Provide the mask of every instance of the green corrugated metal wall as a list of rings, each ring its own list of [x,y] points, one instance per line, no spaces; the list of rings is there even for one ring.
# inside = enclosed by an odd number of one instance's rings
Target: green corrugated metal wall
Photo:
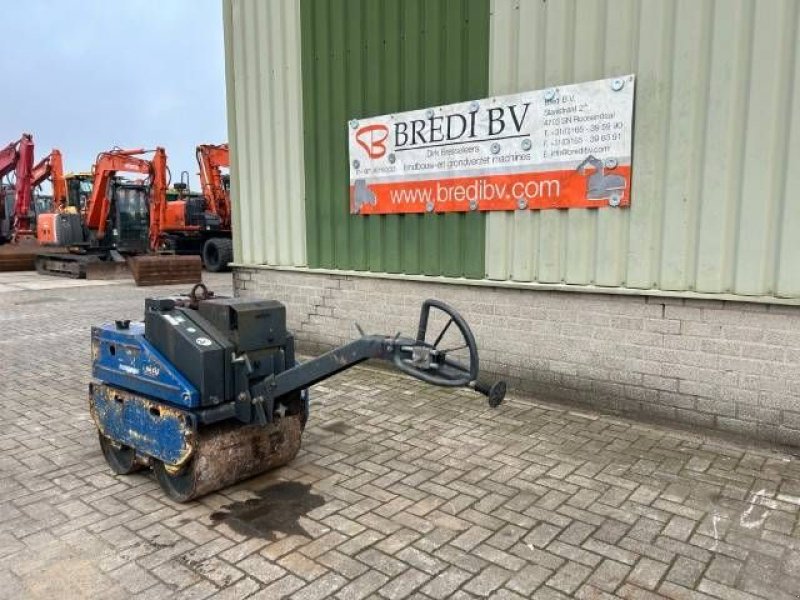
[[[307,255],[309,267],[331,268],[475,278],[484,278],[485,216],[480,214],[354,216],[349,214],[347,120],[484,97],[488,96],[489,0],[301,0],[302,64],[306,201]]]

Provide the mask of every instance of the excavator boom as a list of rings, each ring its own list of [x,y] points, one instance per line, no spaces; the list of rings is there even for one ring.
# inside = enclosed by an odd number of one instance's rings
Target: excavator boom
[[[10,143],[0,151],[0,179],[2,179],[13,171],[16,167],[19,155],[18,149],[20,142],[16,141]]]
[[[31,134],[23,134],[18,143],[17,150],[17,159],[15,167],[15,194],[13,235],[15,239],[21,236],[28,236],[33,235],[32,225],[30,215],[32,192],[31,180],[34,154],[34,143]]]
[[[157,148],[152,159],[152,177],[150,195],[149,245],[151,250],[157,250],[162,234],[162,224],[164,223],[167,204],[166,194],[168,186],[168,176],[167,157],[163,148]]]
[[[220,217],[222,229],[230,229],[231,217],[229,190],[223,184],[223,178],[221,169],[230,167],[228,143],[216,145],[210,144],[202,144],[197,147],[196,154],[200,171],[200,176],[202,191],[206,204],[206,210]]]
[[[67,204],[67,186],[63,168],[63,162],[61,152],[57,149],[53,149],[50,154],[45,157],[32,168],[31,186],[35,188],[47,179],[51,179],[53,190],[53,206],[54,210],[59,210],[65,208]]]

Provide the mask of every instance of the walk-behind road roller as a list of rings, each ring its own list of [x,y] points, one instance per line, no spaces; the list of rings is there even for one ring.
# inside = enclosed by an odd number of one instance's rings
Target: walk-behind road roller
[[[487,396],[490,406],[501,404],[507,387],[501,380],[490,385],[478,380],[479,360],[475,338],[466,322],[452,307],[433,299],[423,303],[416,338],[365,334],[359,328],[360,338],[304,363],[296,362],[293,336],[286,328],[285,306],[277,301],[216,297],[200,284],[189,295],[146,300],[144,322],[121,320],[92,328],[92,368],[94,381],[90,385],[90,411],[97,426],[102,452],[114,472],[125,475],[151,466],[163,490],[176,501],[187,501],[290,462],[300,449],[301,435],[309,415],[308,387],[369,359],[382,359],[408,375],[437,386],[469,387]],[[446,335],[461,342],[444,349]],[[443,321],[443,328],[435,337],[428,332]]]

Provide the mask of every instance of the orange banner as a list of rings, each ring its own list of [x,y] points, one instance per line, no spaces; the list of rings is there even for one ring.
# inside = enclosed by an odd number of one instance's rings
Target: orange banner
[[[608,172],[601,165],[576,169],[529,173],[501,174],[415,181],[358,183],[350,187],[351,212],[365,215],[378,214],[512,210],[567,208],[592,208],[610,206],[627,207],[630,203],[631,166],[621,165]]]

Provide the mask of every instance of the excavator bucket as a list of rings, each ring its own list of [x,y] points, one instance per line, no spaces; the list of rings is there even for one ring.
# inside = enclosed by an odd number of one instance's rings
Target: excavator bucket
[[[198,256],[168,255],[153,255],[151,256],[139,256],[131,257],[128,261],[132,274],[137,286],[169,285],[174,284],[194,284],[202,282],[202,259]]]
[[[19,243],[8,243],[0,246],[0,271],[20,271],[33,270],[36,254],[36,250],[31,250],[27,244]]]
[[[85,264],[85,278],[89,280],[106,280],[127,279],[131,279],[131,271],[126,262],[108,261],[92,261]]]
[[[25,271],[34,270],[37,255],[41,252],[41,247],[32,239],[24,239],[17,242],[11,242],[0,245],[0,272],[15,271]]]

